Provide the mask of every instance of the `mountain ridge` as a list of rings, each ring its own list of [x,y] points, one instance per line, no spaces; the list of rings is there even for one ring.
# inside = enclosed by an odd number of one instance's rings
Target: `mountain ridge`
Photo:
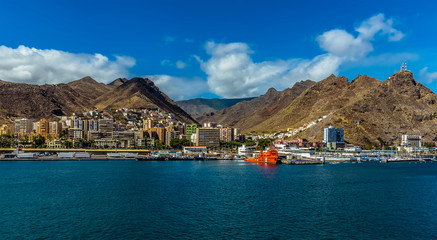
[[[95,81],[95,80],[88,76],[68,83],[37,85],[22,83],[15,83],[0,80],[0,120],[4,122],[9,122],[13,119],[22,117],[26,117],[32,119],[42,119],[40,118],[54,119],[59,116],[80,113],[98,108],[104,109],[110,107],[118,107],[137,108],[146,107],[159,108],[175,115],[176,119],[190,123],[197,122],[185,112],[171,99],[159,90],[150,79],[142,78],[134,78],[119,85],[115,84],[109,85]]]
[[[244,131],[264,121],[275,114],[295,98],[299,96],[302,92],[316,83],[310,80],[294,83],[293,88],[288,88],[282,91],[278,91],[271,87],[265,94],[249,101],[240,102],[231,107],[209,114],[196,118],[200,122],[206,122],[210,121],[240,128]]]
[[[399,143],[401,134],[415,134],[422,135],[425,141],[437,141],[437,133],[432,129],[437,129],[437,95],[421,84],[414,80],[413,73],[406,71],[401,71],[392,75],[383,82],[371,77],[358,75],[350,84],[346,78],[331,76],[319,82],[304,92],[289,105],[273,117],[246,131],[279,130],[287,128],[295,128],[317,119],[321,116],[328,116],[320,122],[296,136],[313,141],[321,141],[323,137],[323,128],[330,126],[345,128],[345,139],[349,142],[361,145],[375,145],[383,142],[387,144]]]

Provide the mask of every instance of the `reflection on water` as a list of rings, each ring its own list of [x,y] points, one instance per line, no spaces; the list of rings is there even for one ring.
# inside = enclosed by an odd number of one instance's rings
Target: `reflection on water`
[[[258,163],[258,169],[260,173],[264,176],[268,178],[274,178],[277,173],[278,169],[278,165],[274,164]]]

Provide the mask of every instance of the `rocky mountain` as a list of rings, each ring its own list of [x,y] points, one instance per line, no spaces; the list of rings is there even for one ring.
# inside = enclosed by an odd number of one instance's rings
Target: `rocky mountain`
[[[202,116],[205,113],[209,113],[224,109],[232,106],[240,102],[245,101],[249,101],[255,98],[247,98],[225,99],[221,99],[215,98],[211,99],[199,98],[194,99],[186,100],[176,102],[184,111],[190,114],[194,118]]]
[[[130,108],[158,108],[174,114],[179,119],[185,122],[191,123],[196,121],[192,117],[180,108],[175,102],[162,92],[159,89],[152,81],[146,78],[133,78],[116,87],[111,90],[100,96],[93,101],[94,105],[99,108],[119,108],[123,107]]]
[[[114,88],[110,85],[107,85],[103,83],[100,83],[88,76],[78,80],[67,83],[68,87],[69,86],[73,89],[81,96],[91,102],[98,97],[112,90]]]
[[[337,77],[334,75],[330,75],[329,77],[315,84],[304,91],[301,94],[270,118],[263,122],[250,129],[252,130],[259,131],[262,129],[277,130],[300,126],[326,115],[328,115],[348,104],[348,103],[357,99],[368,90],[378,86],[381,82],[373,78],[366,76],[358,76],[351,84],[346,77]],[[365,87],[361,87],[366,82]]]
[[[134,78],[130,80],[118,79],[107,85],[96,81],[90,77],[86,77],[66,84],[57,84],[33,85],[29,84],[0,81],[0,120],[5,121],[21,117],[25,117],[33,119],[47,118],[52,119],[57,116],[68,115],[74,113],[82,112],[98,108],[103,109],[109,107],[117,108],[121,107],[134,108],[140,108],[144,107],[155,108],[159,108],[167,112],[173,113],[177,119],[190,123],[195,121],[190,115],[185,112],[172,100],[158,89],[150,79]]]
[[[345,140],[352,143],[363,145],[375,145],[384,142],[388,144],[398,143],[402,134],[415,134],[422,135],[425,141],[437,141],[437,95],[421,84],[414,80],[413,74],[408,71],[401,71],[392,75],[384,82],[365,76],[359,76],[349,83],[345,77],[337,77],[333,75],[309,88],[298,97],[271,118],[247,130],[277,130],[300,127],[323,116],[328,116],[313,127],[300,133],[299,137],[320,142],[323,138],[323,128],[330,125],[345,128]]]
[[[84,98],[70,86],[66,84],[48,85],[50,84],[40,85],[33,85],[21,83],[15,83],[0,81],[0,119],[4,120],[7,119],[21,117],[26,117],[34,119],[47,118],[80,112],[87,109],[92,106],[88,98]]]
[[[392,75],[382,84],[377,88],[367,94],[357,101],[341,109],[334,115],[333,122],[338,125],[344,126],[345,132],[348,136],[349,141],[364,144],[374,144],[379,142],[378,138],[387,143],[399,143],[402,134],[422,135],[424,142],[437,141],[437,95],[430,90],[415,80],[412,73],[408,71],[401,71]]]
[[[107,85],[110,86],[117,87],[122,85],[123,84],[128,81],[126,78],[117,78],[117,79]]]
[[[307,79],[306,81],[297,82],[292,88],[288,88],[282,91],[278,91],[273,88],[271,88],[263,95],[257,98],[247,101],[240,102],[233,106],[219,111],[204,115],[198,118],[199,122],[209,122],[209,121],[240,128],[244,131],[248,130],[273,117],[281,110],[288,105],[297,97],[308,88],[316,83]]]

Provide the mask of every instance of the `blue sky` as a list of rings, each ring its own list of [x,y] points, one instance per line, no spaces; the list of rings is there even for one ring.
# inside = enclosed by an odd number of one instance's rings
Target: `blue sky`
[[[38,84],[68,82],[88,75],[99,81],[107,83],[118,77],[146,76],[154,80],[160,89],[176,100],[198,97],[248,97],[263,94],[270,86],[281,90],[292,85],[297,81],[309,79],[320,81],[332,73],[346,76],[351,80],[359,74],[365,74],[383,80],[400,69],[401,61],[406,60],[417,81],[437,92],[437,15],[435,11],[437,4],[433,1],[240,1],[91,1],[2,1],[0,12],[0,80]]]

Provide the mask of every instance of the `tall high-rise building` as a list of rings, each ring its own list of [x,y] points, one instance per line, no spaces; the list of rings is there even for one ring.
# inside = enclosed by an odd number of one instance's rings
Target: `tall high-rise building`
[[[60,134],[62,130],[62,124],[60,122],[52,121],[54,122],[49,122],[49,134],[50,138],[56,139],[55,138],[59,137]]]
[[[241,132],[239,128],[234,128],[234,137],[238,135],[240,135]]]
[[[328,143],[331,142],[336,142],[343,143],[344,141],[344,129],[340,128],[335,128],[332,126],[327,127],[329,128],[324,128],[324,142]]]
[[[219,134],[220,136],[219,129],[217,128],[197,128],[196,130],[197,140],[196,145],[199,146],[215,147],[219,147],[220,141]]]
[[[113,135],[113,119],[99,119],[98,123],[99,133],[101,133],[101,137],[103,138],[107,138],[112,139]]]
[[[191,139],[191,135],[195,133],[196,133],[196,129],[200,127],[198,124],[192,123],[194,124],[187,124],[185,128],[185,130],[186,138],[190,140]]]
[[[46,119],[40,119],[38,122],[38,129],[37,134],[45,138],[46,139],[48,139],[49,131],[49,121]]]
[[[234,129],[229,127],[225,127],[227,128],[221,128],[219,129],[220,133],[220,141],[230,142],[234,140]]]
[[[33,122],[30,119],[24,118],[20,119],[15,120],[14,125],[14,133],[17,134],[24,135],[32,133],[33,126]]]
[[[324,141],[329,149],[335,150],[338,149],[344,149],[345,145],[344,138],[344,129],[340,128],[334,128],[333,126],[329,126],[329,127],[324,129]]]

